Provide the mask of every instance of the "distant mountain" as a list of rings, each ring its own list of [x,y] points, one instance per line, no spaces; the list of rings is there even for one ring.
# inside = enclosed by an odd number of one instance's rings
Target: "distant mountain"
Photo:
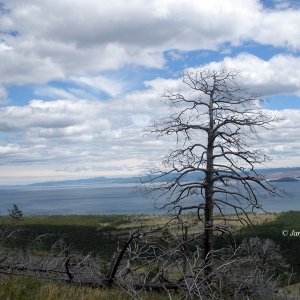
[[[299,180],[295,178],[289,177],[282,177],[282,178],[270,180],[269,182],[299,182]]]
[[[135,176],[135,177],[114,178],[102,177],[87,178],[83,179],[78,179],[58,181],[44,182],[29,184],[29,186],[61,186],[84,185],[107,184],[137,184],[143,181],[148,181],[149,177],[142,176],[142,177]],[[296,177],[300,179],[300,167],[295,167],[293,168],[283,168],[261,169],[257,170],[258,173],[263,175],[271,181],[276,182],[292,182],[297,181]],[[185,176],[185,180],[188,181],[203,179],[203,173],[197,172]],[[156,182],[164,181],[164,182],[172,180],[178,176],[178,174],[171,173],[161,178],[154,180]],[[8,187],[14,187],[11,185],[7,186],[1,186],[1,188]]]
[[[276,168],[260,169],[256,170],[259,171],[257,172],[263,175],[267,178],[272,179],[276,179],[284,177],[291,177],[293,178],[300,177],[300,167],[290,167],[288,168]]]
[[[118,178],[96,177],[94,178],[78,179],[59,181],[47,182],[35,183],[28,185],[31,186],[56,186],[77,185],[84,185],[103,184],[123,184],[134,183],[138,183],[140,182],[140,178],[138,177]]]
[[[29,184],[29,186],[60,186],[83,185],[106,184],[140,184],[138,183],[149,181],[150,178],[152,182],[163,182],[170,181],[179,176],[171,173],[164,176],[160,178],[155,179],[155,176],[128,177],[122,178],[114,178],[100,177],[81,179],[66,180],[62,181],[45,182]],[[198,180],[203,177],[203,174],[199,172],[195,172],[184,177],[184,180],[189,181],[194,180]]]

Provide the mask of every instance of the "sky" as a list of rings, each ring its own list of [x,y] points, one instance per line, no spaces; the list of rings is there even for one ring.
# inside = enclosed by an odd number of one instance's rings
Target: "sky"
[[[144,134],[144,128],[168,112],[160,98],[166,88],[176,88],[181,73],[189,68],[224,68],[238,70],[241,85],[251,93],[260,95],[267,101],[261,104],[266,111],[275,115],[278,120],[271,131],[263,132],[259,146],[273,159],[265,167],[295,167],[300,165],[300,1],[270,0],[150,0],[55,0],[0,0],[0,185],[15,184],[100,176],[129,176],[138,175],[155,165],[170,148],[172,142]]]

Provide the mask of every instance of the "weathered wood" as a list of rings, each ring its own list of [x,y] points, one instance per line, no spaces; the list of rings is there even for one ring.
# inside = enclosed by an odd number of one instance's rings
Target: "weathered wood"
[[[112,285],[113,282],[118,269],[121,263],[123,257],[130,244],[131,244],[134,239],[138,237],[138,231],[132,232],[129,238],[124,244],[121,250],[118,252],[116,258],[115,256],[116,254],[112,257],[108,273],[107,272],[106,276],[105,280],[108,286]]]

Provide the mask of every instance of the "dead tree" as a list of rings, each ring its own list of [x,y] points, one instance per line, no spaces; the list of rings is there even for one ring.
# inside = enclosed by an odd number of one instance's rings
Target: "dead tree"
[[[254,238],[244,239],[238,247],[224,247],[214,252],[217,263],[211,274],[211,279],[206,276],[205,267],[202,262],[202,247],[197,234],[193,233],[186,236],[185,232],[181,232],[181,224],[173,220],[164,230],[168,229],[167,234],[148,234],[140,239],[135,239],[129,246],[125,255],[126,259],[121,265],[115,277],[115,283],[135,299],[142,299],[143,290],[165,292],[171,300],[175,294],[176,300],[179,295],[184,299],[271,299],[278,288],[278,284],[282,270],[286,271],[288,267],[280,254],[278,245],[273,241]]]
[[[228,219],[225,215],[229,208],[236,213],[238,221],[249,223],[248,211],[262,208],[259,202],[260,193],[277,194],[276,189],[266,181],[264,177],[256,172],[256,166],[270,160],[261,150],[253,147],[259,138],[257,130],[270,128],[270,124],[273,118],[260,109],[259,104],[260,98],[249,94],[238,85],[237,80],[238,74],[233,71],[203,69],[199,71],[186,71],[182,77],[181,91],[169,91],[165,93],[164,99],[170,106],[170,115],[154,124],[147,131],[162,137],[172,135],[177,139],[176,147],[164,158],[161,169],[152,171],[146,182],[148,191],[154,192],[158,199],[167,199],[161,207],[180,215],[184,212],[196,212],[204,226],[203,237],[203,252],[205,273],[209,275],[212,271],[212,257],[214,236],[218,231],[222,233],[227,231]],[[223,224],[214,224],[215,218],[222,218]],[[154,183],[149,190],[149,182]],[[214,215],[215,210],[220,216]]]
[[[107,285],[110,286],[111,286],[114,280],[118,269],[120,265],[124,255],[126,252],[128,248],[133,241],[138,238],[140,234],[139,230],[134,230],[130,235],[128,239],[123,246],[120,251],[116,252],[113,256],[110,263],[109,269],[106,275],[105,280]]]

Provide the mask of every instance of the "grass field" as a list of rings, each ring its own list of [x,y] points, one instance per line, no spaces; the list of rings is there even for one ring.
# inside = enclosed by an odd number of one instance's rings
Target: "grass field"
[[[122,243],[128,236],[130,230],[137,227],[148,228],[166,223],[167,218],[160,215],[73,215],[69,216],[31,216],[25,217],[21,220],[14,220],[9,217],[0,217],[0,226],[9,227],[9,231],[15,231],[15,234],[6,242],[6,246],[17,249],[28,249],[29,247],[40,253],[46,253],[58,239],[62,239],[68,242],[73,250],[79,251],[84,254],[91,253],[99,256],[105,260],[109,260],[112,254],[116,250],[118,243]],[[273,220],[278,216],[275,214],[262,214],[257,216],[249,215],[254,224],[261,224]],[[241,228],[241,224],[235,221],[231,222],[232,230],[236,231]],[[43,236],[42,241],[40,238],[38,247],[33,242],[38,236]],[[192,228],[200,233],[202,230],[201,225]],[[191,216],[188,218],[195,218],[195,216]]]

